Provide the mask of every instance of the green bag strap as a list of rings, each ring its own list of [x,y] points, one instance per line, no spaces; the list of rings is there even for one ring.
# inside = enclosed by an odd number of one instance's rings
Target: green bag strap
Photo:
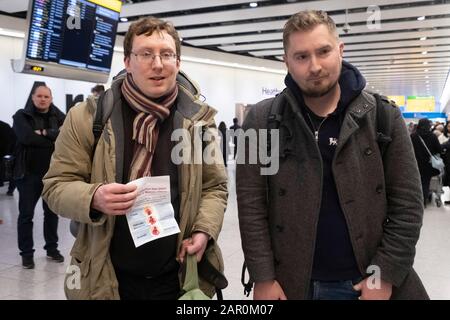
[[[183,286],[183,291],[186,292],[199,288],[199,283],[197,267],[197,262],[196,255],[191,255],[187,254],[186,257],[186,269],[185,278]]]

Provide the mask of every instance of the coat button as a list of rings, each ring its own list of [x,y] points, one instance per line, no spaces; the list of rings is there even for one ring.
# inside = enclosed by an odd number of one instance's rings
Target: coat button
[[[388,219],[387,217],[383,222],[383,226],[387,226],[390,221],[389,217]]]
[[[367,156],[371,155],[373,153],[372,149],[368,147],[368,148],[365,149],[364,154]]]
[[[282,188],[280,188],[278,194],[280,196],[284,196],[286,194],[286,190]]]
[[[376,187],[376,192],[379,194],[381,194],[383,190],[383,186],[379,185]]]
[[[278,232],[283,232],[284,228],[284,227],[280,225],[277,225],[275,226]]]

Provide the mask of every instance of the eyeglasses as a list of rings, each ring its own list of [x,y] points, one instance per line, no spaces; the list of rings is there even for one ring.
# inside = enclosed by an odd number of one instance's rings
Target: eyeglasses
[[[174,53],[170,52],[166,52],[159,55],[154,54],[150,52],[136,53],[132,52],[130,53],[137,57],[135,58],[139,61],[137,62],[145,63],[152,62],[154,61],[156,57],[160,57],[162,63],[173,63],[178,57],[178,55]]]

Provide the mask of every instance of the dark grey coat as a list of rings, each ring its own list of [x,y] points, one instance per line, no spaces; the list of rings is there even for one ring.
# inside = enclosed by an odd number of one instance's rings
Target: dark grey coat
[[[385,153],[383,162],[376,140],[376,102],[372,95],[364,91],[347,108],[332,166],[335,181],[342,209],[344,213],[357,263],[361,274],[366,274],[367,267],[375,265],[380,267],[382,279],[393,284],[393,299],[428,299],[427,294],[419,278],[412,268],[416,245],[422,224],[423,206],[420,178],[410,139],[400,112],[397,108],[390,108],[393,129],[392,140]],[[240,229],[243,249],[251,278],[255,281],[275,279],[280,283],[288,299],[304,299],[307,294],[312,268],[318,219],[321,201],[322,163],[319,150],[312,133],[308,127],[291,92],[287,89],[282,93],[286,104],[280,129],[280,167],[277,174],[269,177],[260,175],[260,164],[242,164],[237,166],[237,193]],[[255,105],[249,113],[243,125],[244,130],[251,128],[267,128],[267,118],[273,99],[267,99]]]

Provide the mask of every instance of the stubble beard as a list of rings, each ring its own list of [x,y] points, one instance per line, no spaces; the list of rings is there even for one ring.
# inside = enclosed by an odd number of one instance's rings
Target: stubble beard
[[[322,97],[326,95],[330,92],[335,89],[338,83],[338,80],[335,81],[335,82],[323,89],[313,89],[301,88],[303,95],[310,98],[317,98]]]

